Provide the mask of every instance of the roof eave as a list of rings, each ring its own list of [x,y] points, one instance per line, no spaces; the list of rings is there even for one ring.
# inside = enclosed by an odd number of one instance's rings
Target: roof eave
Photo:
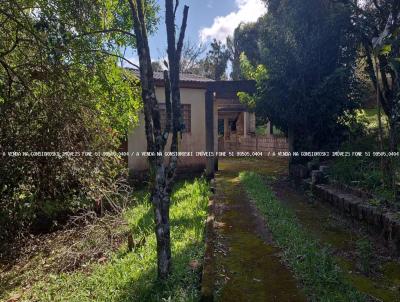
[[[200,89],[206,90],[210,81],[183,81],[181,80],[179,84],[179,88],[183,88]],[[164,87],[165,85],[163,80],[157,80],[159,79],[155,80],[155,85],[158,87]]]

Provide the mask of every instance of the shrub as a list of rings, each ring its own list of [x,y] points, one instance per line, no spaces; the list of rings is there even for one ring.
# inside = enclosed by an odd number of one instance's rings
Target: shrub
[[[90,34],[94,29],[127,27],[132,26],[125,21],[125,10],[128,6],[118,5],[118,9],[111,4],[105,8],[100,1],[37,1],[33,10],[29,0],[2,1],[0,38],[1,42],[0,91],[0,203],[1,240],[6,236],[13,236],[18,229],[31,227],[38,220],[48,227],[55,220],[61,220],[69,214],[100,203],[105,197],[106,193],[116,189],[115,181],[123,170],[120,159],[115,157],[81,156],[8,156],[9,152],[63,152],[90,152],[115,151],[137,119],[141,104],[139,83],[131,71],[119,67],[118,49],[129,42],[117,34]],[[154,27],[156,20],[153,3],[149,3],[148,20],[150,29]]]

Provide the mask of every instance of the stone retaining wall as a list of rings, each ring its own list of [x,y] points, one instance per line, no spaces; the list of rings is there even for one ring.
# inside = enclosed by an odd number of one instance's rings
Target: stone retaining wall
[[[370,194],[361,190],[352,188],[341,184],[336,184],[320,183],[315,177],[317,170],[309,170],[305,165],[295,165],[290,168],[290,175],[294,178],[301,181],[305,188],[312,190],[316,197],[320,200],[328,203],[349,217],[355,220],[366,223],[369,229],[380,236],[388,247],[396,254],[400,254],[400,213],[393,212],[387,209],[372,205],[370,202],[374,197]],[[324,182],[329,182],[326,178]]]

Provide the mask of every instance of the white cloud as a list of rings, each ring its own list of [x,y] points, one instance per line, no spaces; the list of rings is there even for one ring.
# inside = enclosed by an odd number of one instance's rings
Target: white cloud
[[[202,28],[199,33],[200,38],[202,42],[212,39],[216,39],[224,42],[226,38],[230,35],[232,35],[236,27],[242,22],[254,22],[267,11],[265,3],[260,0],[236,0],[237,10],[225,16],[219,16],[215,18],[213,23],[211,27]]]

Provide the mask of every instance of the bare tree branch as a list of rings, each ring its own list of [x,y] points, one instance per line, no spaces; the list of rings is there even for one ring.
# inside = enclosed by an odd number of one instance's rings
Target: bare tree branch
[[[181,55],[182,51],[184,38],[187,25],[188,12],[189,8],[189,7],[185,5],[184,8],[182,24],[181,26],[180,33],[177,45],[177,56],[179,60],[181,59]]]
[[[174,17],[176,17],[176,12],[179,5],[179,0],[176,0],[174,11]]]
[[[139,69],[139,66],[123,56],[119,55],[115,53],[111,53],[101,49],[90,49],[92,50],[88,50],[88,51],[101,53],[105,55],[115,57],[120,59],[126,62],[137,69]]]
[[[16,33],[16,39],[12,46],[7,50],[3,52],[0,52],[0,57],[4,57],[12,52],[18,45],[20,41],[18,37],[18,30]]]
[[[29,87],[26,82],[19,73],[15,71],[13,67],[11,67],[8,63],[3,60],[0,59],[0,63],[6,71],[9,77],[11,74],[15,76],[22,85],[28,91],[30,91]],[[12,80],[12,75],[11,78]]]
[[[139,0],[128,0],[131,10],[132,18],[134,22],[134,28],[136,39],[137,49],[139,57],[139,63],[140,77],[142,89],[142,96],[144,104],[144,111],[146,135],[148,151],[153,152],[155,151],[155,140],[153,123],[153,115],[152,100],[150,100],[150,95],[155,95],[154,83],[152,83],[153,75],[150,56],[150,52],[147,40],[147,34],[143,28],[144,24],[143,16],[138,12],[143,9],[143,3]],[[152,162],[151,157],[149,162]]]

